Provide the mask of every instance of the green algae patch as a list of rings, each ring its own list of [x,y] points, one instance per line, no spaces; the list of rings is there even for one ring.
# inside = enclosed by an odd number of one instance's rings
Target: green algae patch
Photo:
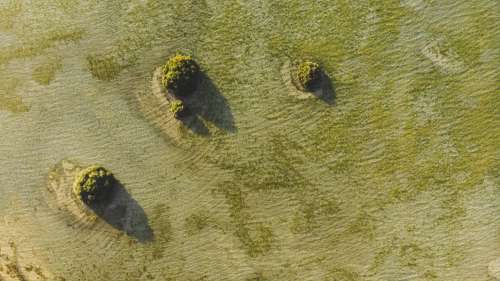
[[[110,81],[116,78],[121,71],[127,67],[126,65],[122,65],[117,58],[111,56],[87,55],[88,68],[93,77],[97,78],[99,80],[106,81]]]
[[[22,46],[11,46],[4,48],[0,49],[0,65],[6,64],[13,60],[18,59],[30,58],[36,56],[40,55],[46,50],[55,47],[60,44],[67,43],[75,43],[79,41],[83,38],[84,32],[85,31],[79,30],[68,31],[64,30],[58,30],[49,32],[33,39],[22,43]]]
[[[204,229],[209,226],[210,222],[210,218],[204,213],[199,212],[201,213],[196,213],[191,215],[185,219],[185,226],[187,234],[191,236],[199,233]]]
[[[177,54],[168,59],[162,70],[163,73],[162,78],[162,82],[163,86],[172,91],[179,96],[184,96],[189,94],[193,92],[196,88],[197,83],[200,75],[200,69],[197,63],[192,57],[187,55]]]
[[[29,107],[24,104],[22,97],[16,94],[16,90],[21,82],[16,79],[0,79],[0,110],[8,111],[14,113],[20,113],[29,111]]]
[[[276,241],[276,238],[271,227],[262,223],[249,224],[252,219],[251,211],[246,201],[245,195],[241,188],[231,186],[233,187],[227,187],[220,190],[225,198],[229,208],[231,218],[234,225],[234,230],[233,235],[238,238],[241,247],[249,257],[255,258],[259,256],[265,255],[271,251]]]
[[[298,196],[298,199],[300,203],[298,210],[291,222],[290,229],[293,234],[302,234],[311,233],[321,228],[321,227],[331,225],[334,220],[338,219],[338,214],[341,209],[338,200],[329,194],[323,194],[316,190],[309,190]]]
[[[0,93],[0,110],[6,110],[13,113],[27,112],[30,108],[24,104],[21,97],[16,95],[11,95],[2,93],[1,95]]]
[[[88,205],[96,203],[101,202],[108,198],[110,191],[111,193],[112,188],[116,181],[112,173],[103,167],[99,165],[95,165],[88,167],[80,172],[75,179],[73,187],[73,191],[76,197],[82,200],[86,204]]]
[[[328,280],[341,281],[359,281],[363,280],[359,275],[358,273],[345,268],[333,268],[335,269],[331,269],[328,275]]]
[[[14,22],[16,18],[22,11],[22,5],[20,2],[11,0],[9,1],[8,1],[0,7],[0,29],[1,31],[5,31],[10,30],[14,26]]]
[[[54,79],[57,71],[61,69],[63,65],[59,62],[52,62],[37,67],[33,70],[32,77],[34,81],[41,85],[49,85]]]

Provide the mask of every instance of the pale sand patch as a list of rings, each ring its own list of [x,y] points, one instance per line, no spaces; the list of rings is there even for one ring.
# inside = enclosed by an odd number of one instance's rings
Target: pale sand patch
[[[427,58],[443,72],[445,73],[454,74],[464,72],[466,69],[466,65],[457,53],[452,49],[446,47],[444,43],[440,40],[435,40],[428,43],[421,51],[423,55]]]
[[[500,258],[497,259],[492,261],[488,264],[488,272],[490,276],[495,278],[498,280],[500,280]]]

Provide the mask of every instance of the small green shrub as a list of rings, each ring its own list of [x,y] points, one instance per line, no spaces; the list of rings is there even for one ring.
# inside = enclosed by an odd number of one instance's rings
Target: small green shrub
[[[317,86],[321,79],[321,70],[319,64],[310,61],[306,61],[299,64],[297,71],[297,79],[301,86],[306,90],[313,90]]]
[[[196,87],[197,81],[199,77],[200,71],[198,64],[194,60],[191,56],[177,54],[169,59],[163,68],[162,84],[168,89],[172,90],[177,95],[186,95],[192,92]]]
[[[98,165],[94,165],[84,169],[76,176],[75,181],[73,187],[73,191],[76,196],[82,200],[85,204],[90,205],[102,201],[107,198],[112,189],[112,188],[115,183],[115,179],[112,173],[107,170],[103,167]]]
[[[170,110],[174,115],[177,118],[181,116],[185,109],[184,104],[181,100],[175,100],[170,103]]]

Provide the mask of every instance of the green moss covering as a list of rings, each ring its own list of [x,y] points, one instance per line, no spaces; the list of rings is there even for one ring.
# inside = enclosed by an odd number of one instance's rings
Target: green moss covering
[[[304,90],[313,90],[318,84],[321,78],[321,70],[319,64],[309,61],[305,61],[298,65],[296,76],[297,74],[297,80],[300,84],[301,88],[302,86]]]
[[[177,54],[169,59],[163,68],[162,84],[168,89],[174,91],[175,94],[180,96],[190,94],[196,87],[197,82],[200,72],[200,70],[198,65],[191,56]]]
[[[113,56],[101,55],[87,55],[88,68],[93,77],[103,81],[110,81],[115,79],[119,75],[121,71],[127,67],[127,65],[122,65],[119,58]]]
[[[73,191],[76,196],[82,200],[85,204],[90,205],[97,202],[105,200],[111,190],[115,182],[113,174],[103,167],[98,165],[93,165],[84,169],[76,176],[75,181],[73,187]]]
[[[182,116],[182,114],[186,109],[183,102],[180,100],[175,100],[170,103],[170,110],[174,115],[177,119],[178,118]]]

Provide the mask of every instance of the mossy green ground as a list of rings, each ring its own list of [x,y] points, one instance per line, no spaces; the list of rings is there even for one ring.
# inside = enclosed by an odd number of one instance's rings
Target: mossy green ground
[[[87,1],[44,1],[0,6],[1,19],[0,72],[9,83],[0,85],[0,108],[6,117],[2,130],[7,149],[0,153],[20,156],[0,158],[5,175],[1,177],[7,193],[0,198],[8,226],[0,222],[0,230],[9,229],[46,261],[46,267],[69,280],[145,280],[167,276],[172,280],[253,280],[317,280],[319,275],[332,280],[400,280],[409,276],[415,280],[494,280],[488,273],[488,264],[500,256],[498,237],[499,164],[498,33],[498,11],[496,1],[333,1]],[[109,164],[148,215],[157,240],[146,245],[102,232],[67,226],[56,211],[41,207],[34,211],[47,167],[71,154],[85,162]],[[151,71],[178,50],[194,55],[219,92],[227,99],[237,130],[231,133],[206,120],[211,136],[188,134],[178,147],[145,120],[134,104],[134,93],[149,90]],[[283,63],[305,58],[319,62],[334,83],[336,102],[333,106],[316,99],[299,100],[288,94],[280,74]],[[54,73],[58,82],[43,86],[33,82],[32,71],[57,55],[61,57],[62,69]],[[75,260],[74,265],[63,264],[52,256]]]

